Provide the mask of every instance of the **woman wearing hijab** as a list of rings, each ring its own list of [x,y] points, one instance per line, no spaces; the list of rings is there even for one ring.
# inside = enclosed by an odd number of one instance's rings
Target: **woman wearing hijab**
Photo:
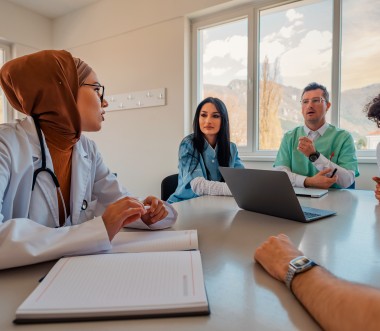
[[[171,206],[152,196],[148,196],[143,202],[131,197],[127,190],[119,184],[116,178],[105,165],[95,143],[81,134],[82,131],[99,131],[104,117],[104,109],[108,104],[104,97],[104,89],[93,70],[84,62],[65,51],[42,51],[9,61],[0,69],[0,84],[12,106],[28,116],[22,121],[0,125],[0,270],[59,258],[65,255],[87,254],[110,249],[112,239],[122,227],[127,226],[144,229],[159,229],[169,227],[175,222],[177,214]]]

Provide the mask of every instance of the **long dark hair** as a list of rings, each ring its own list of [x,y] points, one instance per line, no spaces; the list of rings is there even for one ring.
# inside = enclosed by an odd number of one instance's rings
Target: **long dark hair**
[[[200,113],[202,108],[205,104],[209,103],[213,104],[219,113],[221,117],[221,124],[220,129],[217,135],[217,147],[218,145],[217,157],[219,166],[228,167],[231,158],[230,149],[230,136],[229,121],[227,109],[224,103],[220,99],[212,97],[208,97],[201,102],[197,107],[193,122],[193,129],[194,133],[193,138],[193,147],[196,152],[197,156],[192,156],[197,158],[198,162],[203,151],[205,146],[205,140],[204,135],[201,130],[199,125],[199,121]]]

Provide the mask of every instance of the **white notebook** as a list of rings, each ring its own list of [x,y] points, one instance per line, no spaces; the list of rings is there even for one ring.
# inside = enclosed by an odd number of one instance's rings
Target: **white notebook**
[[[180,251],[104,254],[62,258],[57,262],[44,279],[16,311],[15,323],[35,323],[69,321],[131,318],[140,318],[160,316],[191,315],[202,315],[209,314],[209,307],[205,289],[200,252],[196,250]]]
[[[128,253],[139,252],[177,251],[184,250],[194,250],[198,249],[198,243],[197,230],[180,230],[176,231],[150,231],[128,232],[118,232],[112,241],[112,249],[104,252],[111,253],[130,252]]]

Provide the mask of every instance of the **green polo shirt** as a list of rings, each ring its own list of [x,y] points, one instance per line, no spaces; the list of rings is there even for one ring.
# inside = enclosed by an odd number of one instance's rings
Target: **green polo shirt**
[[[314,141],[314,145],[317,151],[324,155],[328,159],[329,159],[334,163],[348,170],[352,170],[357,178],[359,176],[358,165],[355,147],[353,139],[350,133],[342,129],[340,129],[330,124],[323,135]],[[293,130],[285,133],[275,160],[274,166],[285,166],[289,168],[291,172],[309,177],[316,175],[319,172],[306,156],[297,149],[300,137],[307,136],[304,130],[304,126],[299,126]],[[334,183],[333,188],[339,188],[340,186]]]

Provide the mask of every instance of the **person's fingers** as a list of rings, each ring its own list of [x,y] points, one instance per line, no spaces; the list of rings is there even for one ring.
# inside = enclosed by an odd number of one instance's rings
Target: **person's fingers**
[[[167,208],[163,208],[160,212],[152,217],[151,218],[151,222],[154,223],[155,223],[165,218],[168,214],[167,210],[165,209]]]
[[[380,184],[380,177],[375,177],[377,176],[371,178],[378,184]]]
[[[332,169],[330,168],[322,170],[316,175],[324,175],[332,171]]]
[[[124,219],[124,223],[123,221],[121,228],[128,225],[129,224],[134,222],[141,218],[142,215],[140,214],[136,214],[134,215],[127,217],[129,218]]]

